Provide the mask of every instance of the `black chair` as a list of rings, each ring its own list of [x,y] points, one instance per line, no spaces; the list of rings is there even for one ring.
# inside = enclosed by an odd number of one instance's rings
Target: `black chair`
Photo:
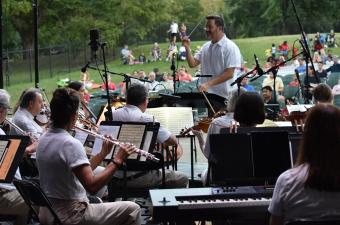
[[[39,219],[38,213],[39,215],[38,207],[46,207],[54,217],[54,224],[56,224],[61,225],[62,223],[53,209],[50,202],[46,196],[43,192],[39,185],[34,182],[25,180],[13,180],[13,183],[26,203],[30,208],[31,211],[33,212],[37,219]]]
[[[338,217],[334,218],[330,218],[312,219],[300,219],[292,221],[285,223],[285,225],[340,225],[340,218]]]

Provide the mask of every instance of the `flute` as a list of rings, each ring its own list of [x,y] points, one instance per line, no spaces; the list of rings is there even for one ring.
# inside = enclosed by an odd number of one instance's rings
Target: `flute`
[[[114,144],[119,146],[123,143],[116,140],[112,140],[107,138],[104,136],[88,130],[83,128],[77,127],[79,126],[74,126],[74,128],[84,132],[94,137],[102,140],[107,141]],[[152,161],[159,163],[160,161],[160,159],[159,159],[152,154],[140,149],[136,149],[136,153],[139,155],[143,156]]]
[[[18,126],[6,118],[5,117],[5,121],[12,127],[21,135],[25,136],[29,136],[32,142],[37,141],[38,141],[38,138],[33,135],[32,133],[28,132],[27,132],[23,130]]]

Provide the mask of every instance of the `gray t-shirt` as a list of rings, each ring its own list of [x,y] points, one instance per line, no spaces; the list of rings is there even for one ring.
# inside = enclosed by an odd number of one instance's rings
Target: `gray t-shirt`
[[[216,43],[214,44],[210,41],[204,44],[199,52],[195,54],[194,58],[200,61],[202,75],[213,75],[213,77],[201,78],[200,81],[202,83],[206,82],[219,76],[229,68],[236,68],[241,66],[241,54],[238,46],[224,35],[224,37]],[[208,92],[227,98],[229,92],[236,88],[236,85],[232,86],[229,85],[233,82],[233,78],[227,81],[214,86],[208,89]]]
[[[309,219],[334,216],[340,216],[340,192],[328,192],[305,188],[304,184],[307,178],[308,170],[308,164],[303,164],[295,168],[286,171],[280,175],[276,183],[271,203],[268,210],[273,215],[282,217],[284,223],[294,219]]]
[[[48,197],[57,199],[82,201],[87,202],[86,190],[75,175],[72,170],[81,165],[90,164],[82,144],[63,129],[51,129],[40,138],[37,150],[37,163],[40,176],[40,186]]]

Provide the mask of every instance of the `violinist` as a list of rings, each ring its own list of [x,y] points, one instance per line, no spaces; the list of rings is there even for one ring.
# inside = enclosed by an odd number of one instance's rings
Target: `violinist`
[[[13,183],[6,184],[1,182],[0,187],[0,215],[4,214],[5,215],[11,215],[15,216],[14,225],[23,225],[27,224],[27,220],[29,215],[29,208],[13,184]],[[6,90],[0,89],[0,123],[4,122],[7,116],[7,112],[10,107],[9,100],[10,102],[10,97]],[[33,143],[24,150],[26,155],[33,153],[36,149],[37,143]],[[21,180],[21,174],[18,168],[15,174],[15,179]],[[0,128],[0,135],[5,135],[4,131]]]
[[[138,84],[134,84],[128,89],[127,94],[127,104],[123,107],[113,111],[113,121],[134,122],[153,122],[154,120],[153,116],[145,113],[148,103],[148,93],[147,89],[143,86]],[[162,170],[153,170],[146,172],[127,172],[127,186],[135,188],[158,187],[162,184]],[[165,184],[167,188],[182,188],[187,186],[188,182],[188,178],[184,173],[177,171],[169,170],[165,170]],[[158,142],[169,146],[174,145],[178,145],[178,151],[182,151],[181,147],[178,144],[176,137],[161,125],[158,132],[157,141]],[[118,173],[119,171],[114,175],[116,181],[112,183],[118,187],[122,187],[124,182],[123,177],[123,173]]]
[[[22,129],[23,130],[30,133],[36,137],[37,138],[39,138],[43,132],[43,128],[38,124],[34,121],[34,117],[38,115],[40,112],[43,104],[43,100],[42,95],[39,89],[31,88],[30,88],[23,93],[21,101],[17,110],[14,114],[12,120],[12,122]],[[17,134],[17,133],[13,128],[10,133]]]
[[[202,151],[206,158],[210,160],[210,149],[209,134],[215,134],[220,133],[221,128],[229,127],[232,133],[236,128],[236,121],[242,127],[254,127],[258,124],[262,124],[265,120],[264,104],[263,100],[259,94],[255,92],[246,92],[243,88],[239,97],[236,91],[232,92],[230,99],[228,103],[228,111],[232,111],[223,116],[212,121],[211,126],[208,131],[207,138],[205,143],[203,142],[203,146]],[[206,180],[207,171],[202,174],[202,180],[204,184]],[[199,136],[197,137],[202,140]]]

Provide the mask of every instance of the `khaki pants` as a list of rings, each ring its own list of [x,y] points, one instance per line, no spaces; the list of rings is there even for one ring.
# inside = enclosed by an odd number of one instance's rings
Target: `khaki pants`
[[[55,211],[61,221],[65,225],[74,224],[81,225],[141,225],[141,218],[140,207],[136,203],[127,201],[114,202],[106,203],[94,204],[80,203],[75,205],[75,208],[71,209],[67,207],[62,207],[62,201],[60,201],[56,207]],[[41,223],[48,225],[53,225],[54,218],[50,213],[47,208],[40,208],[39,218]]]
[[[140,207],[135,203],[127,201],[122,201],[120,202],[116,202],[97,204],[92,204],[88,205],[83,218],[79,225],[90,225],[94,224],[99,225],[141,225],[141,216]]]
[[[16,216],[16,219],[14,225],[23,225],[27,224],[28,216],[29,212],[29,208],[26,204],[21,196],[17,190],[8,190],[10,191],[0,192],[0,214],[3,215],[11,215]]]

